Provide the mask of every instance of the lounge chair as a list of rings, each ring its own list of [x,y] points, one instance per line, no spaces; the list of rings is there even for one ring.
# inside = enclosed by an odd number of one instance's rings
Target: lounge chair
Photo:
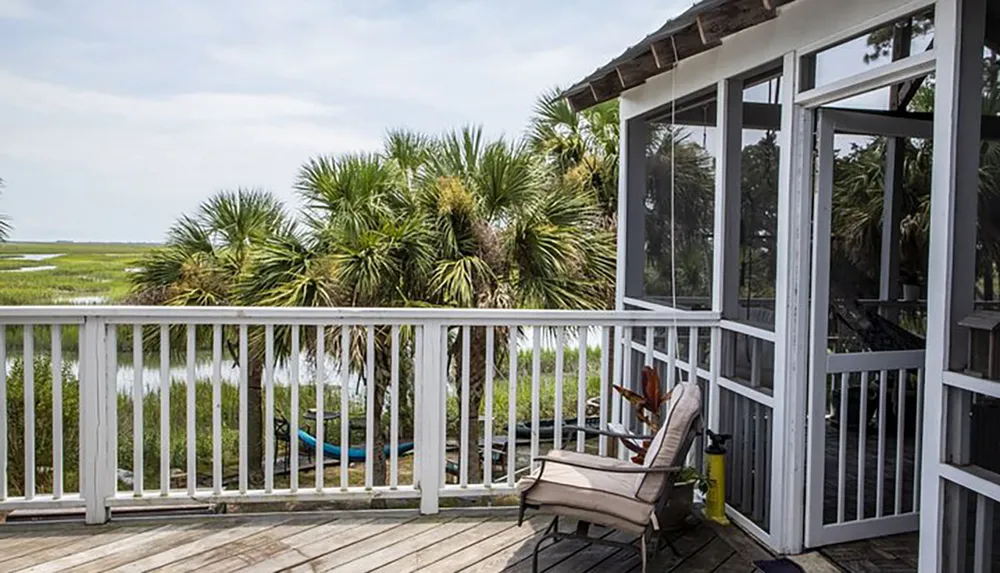
[[[573,539],[641,551],[644,572],[647,560],[646,539],[655,535],[654,559],[665,541],[676,554],[676,549],[660,530],[658,517],[666,506],[676,473],[681,470],[694,438],[701,429],[702,398],[700,389],[696,384],[684,383],[676,386],[667,407],[665,422],[655,436],[634,436],[590,429],[580,430],[625,439],[652,439],[643,465],[621,460],[562,450],[551,450],[548,455],[536,458],[540,465],[536,470],[519,481],[520,501],[519,526],[523,521],[525,510],[532,509],[555,517],[536,544],[533,555],[533,571],[537,572],[539,549],[545,540]],[[640,547],[588,535],[590,523],[641,535]],[[559,516],[578,519],[576,533],[561,532],[557,529]]]

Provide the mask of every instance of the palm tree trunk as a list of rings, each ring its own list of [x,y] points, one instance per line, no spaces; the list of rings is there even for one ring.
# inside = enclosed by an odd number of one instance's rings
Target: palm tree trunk
[[[248,458],[247,462],[250,485],[260,488],[263,484],[264,459],[263,452],[262,382],[262,375],[263,365],[261,360],[251,355],[248,360],[249,364],[247,404],[247,438],[248,443],[247,454]]]
[[[386,397],[386,391],[390,381],[389,360],[378,360],[379,366],[376,372],[374,394],[374,421],[372,430],[374,434],[373,445],[373,451],[368,454],[373,456],[372,472],[373,486],[383,486],[387,484],[386,458],[384,449],[387,442],[386,433],[382,419]]]

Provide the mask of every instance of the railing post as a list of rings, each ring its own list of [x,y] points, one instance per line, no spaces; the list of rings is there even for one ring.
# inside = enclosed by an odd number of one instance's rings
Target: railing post
[[[415,453],[418,458],[418,468],[417,483],[421,493],[420,514],[437,514],[439,509],[439,491],[442,475],[445,436],[442,432],[441,418],[444,414],[440,409],[444,388],[444,367],[442,363],[443,325],[439,322],[428,322],[422,326],[422,366],[416,391],[420,393],[419,407],[421,411],[419,417],[420,430]]]
[[[102,319],[86,316],[83,326],[82,346],[80,354],[80,376],[81,456],[80,478],[81,494],[85,501],[86,512],[85,519],[87,524],[103,524],[109,520],[107,497],[113,492],[115,476],[114,457],[110,451],[111,436],[109,430],[109,382],[107,378],[106,327]]]

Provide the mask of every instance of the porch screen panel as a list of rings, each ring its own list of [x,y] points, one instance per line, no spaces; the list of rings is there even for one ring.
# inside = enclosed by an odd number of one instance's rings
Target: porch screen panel
[[[774,302],[776,285],[779,157],[778,137],[780,130],[780,97],[782,77],[779,70],[765,75],[761,79],[748,81],[743,93],[743,116],[740,199],[739,256],[739,315],[733,318],[764,328],[773,330],[775,322]]]
[[[677,102],[675,109],[668,107],[649,123],[649,140],[646,149],[646,186],[643,199],[645,215],[643,297],[651,301],[670,306],[676,293],[678,308],[704,310],[710,309],[713,274],[713,242],[716,115],[714,94]],[[673,229],[671,229],[671,190],[673,194]],[[676,289],[671,288],[676,277]]]

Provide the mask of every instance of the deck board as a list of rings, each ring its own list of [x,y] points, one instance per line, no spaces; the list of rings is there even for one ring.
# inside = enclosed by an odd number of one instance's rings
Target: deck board
[[[53,524],[9,525],[0,527],[0,573],[11,571],[141,572],[150,571],[335,571],[341,573],[395,572],[482,573],[490,572],[523,573],[531,571],[531,553],[550,519],[536,516],[519,528],[510,512],[479,515],[448,513],[432,517],[379,515],[287,514],[260,516],[235,516],[119,521],[103,526]],[[715,527],[701,524],[670,535],[682,556],[674,557],[666,547],[650,565],[649,571],[745,573],[754,569],[744,550],[754,543],[733,528],[721,534]],[[638,570],[641,563],[636,552],[571,539],[545,545],[540,553],[540,570],[552,573],[629,572]],[[634,541],[636,536],[594,527],[593,534],[625,542]],[[562,530],[575,529],[575,522],[564,519]]]

